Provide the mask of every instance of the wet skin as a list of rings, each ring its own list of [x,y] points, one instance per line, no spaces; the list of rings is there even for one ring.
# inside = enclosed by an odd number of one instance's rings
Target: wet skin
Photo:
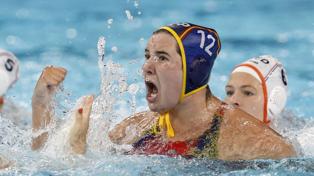
[[[225,88],[225,91],[227,96],[225,99],[226,102],[248,113],[254,117],[255,117],[261,121],[263,121],[263,99],[264,97],[261,83],[254,77],[249,74],[241,72],[237,72],[232,74],[231,74],[230,78]]]
[[[147,90],[147,94],[146,98],[151,111],[162,113],[168,111],[178,104],[178,103],[182,88],[182,69],[181,56],[177,53],[176,48],[176,43],[175,39],[169,36],[169,34],[163,33],[158,33],[160,34],[153,35],[148,42],[147,46],[145,50],[145,62],[142,68]]]

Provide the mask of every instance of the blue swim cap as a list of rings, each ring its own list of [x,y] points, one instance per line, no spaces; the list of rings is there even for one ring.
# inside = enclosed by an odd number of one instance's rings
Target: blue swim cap
[[[179,101],[181,101],[187,96],[197,92],[201,90],[206,87],[209,80],[210,74],[215,60],[221,48],[221,43],[217,32],[213,29],[196,25],[189,23],[180,23],[178,24],[173,24],[160,28],[171,33],[176,40],[179,46],[182,60],[183,68],[183,87],[181,96]]]

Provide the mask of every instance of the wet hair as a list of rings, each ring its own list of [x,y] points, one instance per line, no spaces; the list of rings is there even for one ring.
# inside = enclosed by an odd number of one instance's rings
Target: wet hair
[[[168,31],[164,29],[159,29],[155,31],[154,30],[153,35],[155,35],[161,33],[165,33],[170,35],[171,37],[175,39],[172,34]],[[176,41],[176,50],[178,54],[182,57],[179,46]]]

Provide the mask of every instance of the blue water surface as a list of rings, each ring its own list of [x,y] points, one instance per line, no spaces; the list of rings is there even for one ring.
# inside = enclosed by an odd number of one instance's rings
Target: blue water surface
[[[222,49],[213,68],[209,84],[214,94],[223,99],[224,95],[224,88],[230,72],[235,65],[249,58],[264,54],[269,54],[279,58],[286,68],[288,76],[289,94],[287,109],[303,120],[312,120],[314,113],[313,103],[314,94],[314,0],[266,0],[260,1],[238,0],[208,0],[186,1],[173,0],[169,1],[161,0],[157,1],[141,0],[118,0],[114,1],[104,0],[56,0],[52,1],[34,0],[2,0],[0,7],[0,47],[14,52],[21,61],[20,78],[16,85],[8,92],[7,96],[30,110],[32,92],[41,70],[48,65],[55,65],[65,67],[68,71],[68,75],[64,83],[64,87],[68,101],[73,103],[78,97],[88,94],[99,94],[100,77],[97,62],[97,41],[99,36],[104,35],[107,41],[106,50],[106,59],[119,64],[127,75],[127,84],[136,84],[141,88],[136,95],[137,112],[146,107],[145,96],[141,74],[141,69],[144,59],[144,48],[152,32],[162,25],[179,22],[188,22],[211,27],[217,30],[221,39]],[[275,175],[314,174],[313,158],[299,158],[290,160],[276,161],[243,162],[239,164],[225,163],[221,161],[189,161],[182,159],[172,159],[161,157],[143,157],[115,156],[110,158],[98,159],[96,165],[79,168],[49,168],[44,165],[33,170],[27,170],[22,166],[13,170],[9,169],[5,174],[64,175],[96,175],[109,174],[116,175],[215,175],[219,174],[232,175],[262,175],[266,173],[271,173]],[[132,112],[128,109],[124,109],[128,115]],[[132,18],[127,15],[126,11],[130,12]],[[119,117],[118,121],[125,117]]]

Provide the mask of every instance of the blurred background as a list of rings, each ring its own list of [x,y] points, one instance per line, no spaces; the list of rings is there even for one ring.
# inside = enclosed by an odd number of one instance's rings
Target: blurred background
[[[68,99],[73,100],[85,94],[98,94],[100,81],[97,63],[97,41],[99,36],[104,35],[107,41],[106,52],[106,59],[118,63],[127,75],[127,82],[138,86],[139,90],[136,95],[137,111],[146,107],[144,87],[141,76],[141,69],[144,59],[143,52],[147,41],[153,31],[163,25],[180,22],[188,22],[211,27],[217,30],[220,36],[222,44],[222,50],[216,61],[211,76],[210,85],[215,95],[224,98],[224,88],[230,72],[235,65],[249,58],[264,54],[269,54],[279,58],[286,68],[288,76],[289,96],[287,108],[302,118],[312,118],[314,113],[313,105],[314,97],[314,0],[265,0],[261,1],[229,0],[166,1],[132,0],[118,0],[114,1],[104,0],[92,1],[82,0],[56,0],[52,1],[38,0],[2,0],[0,7],[0,47],[12,51],[21,61],[21,69],[20,78],[14,88],[9,91],[8,96],[29,108],[33,88],[42,69],[47,65],[56,65],[66,67],[69,72],[64,84]]]

